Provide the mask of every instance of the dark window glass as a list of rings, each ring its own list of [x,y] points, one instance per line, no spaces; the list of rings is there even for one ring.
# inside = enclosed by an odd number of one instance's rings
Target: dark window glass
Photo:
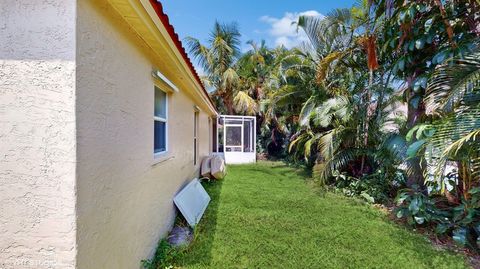
[[[166,122],[154,121],[154,153],[156,153],[166,151]]]

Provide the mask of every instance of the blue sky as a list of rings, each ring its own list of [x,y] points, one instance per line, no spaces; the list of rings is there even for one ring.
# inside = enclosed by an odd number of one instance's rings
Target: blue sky
[[[215,20],[226,23],[235,21],[239,24],[241,35],[242,33],[242,50],[246,50],[250,47],[245,43],[249,40],[253,40],[259,43],[263,38],[270,47],[282,44],[289,48],[300,43],[306,39],[305,34],[296,32],[296,27],[291,25],[291,22],[297,20],[298,16],[303,14],[308,15],[321,16],[328,13],[331,9],[338,8],[351,7],[355,0],[349,0],[239,0],[160,0],[164,7],[164,11],[168,14],[171,22],[182,39],[187,36],[198,38],[203,42],[208,38],[209,33],[213,26]]]

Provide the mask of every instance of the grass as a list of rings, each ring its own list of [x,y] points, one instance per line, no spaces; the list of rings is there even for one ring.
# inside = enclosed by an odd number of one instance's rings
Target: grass
[[[204,184],[212,199],[204,217],[195,232],[196,236],[194,243],[178,257],[176,263],[183,268],[422,268],[465,268],[465,262],[462,256],[434,249],[426,239],[391,222],[378,210],[355,200],[331,193],[320,195],[309,186],[302,172],[278,162],[272,163],[263,162],[254,165],[230,166],[227,177],[223,181]]]

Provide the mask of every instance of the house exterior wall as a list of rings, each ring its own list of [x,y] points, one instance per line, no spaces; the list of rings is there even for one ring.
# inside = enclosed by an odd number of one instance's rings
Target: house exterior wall
[[[75,50],[76,0],[58,0],[42,1],[18,0],[16,1],[1,1],[0,6],[0,212],[0,268],[74,268],[76,252],[75,197],[75,169],[76,165],[75,144]]]
[[[153,158],[153,137],[154,81],[151,75],[152,67],[158,67],[162,73],[167,74],[166,68],[138,36],[112,7],[102,1],[78,1],[77,22],[77,92],[76,96],[77,114],[77,165],[78,199],[77,205],[78,223],[78,268],[140,268],[140,260],[151,257],[160,238],[164,236],[173,224],[175,213],[173,197],[188,181],[197,176],[200,162],[193,166],[193,126],[195,101],[181,86],[181,77],[168,77],[180,88],[180,92],[169,94],[168,116],[169,152],[159,161]],[[200,158],[209,154],[209,115],[200,110],[199,140]]]

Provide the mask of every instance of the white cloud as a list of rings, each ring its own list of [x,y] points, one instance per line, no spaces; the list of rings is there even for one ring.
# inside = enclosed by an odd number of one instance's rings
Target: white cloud
[[[274,42],[276,46],[283,45],[288,48],[291,48],[300,44],[308,40],[306,34],[302,31],[297,31],[297,25],[293,23],[299,22],[298,21],[299,16],[306,16],[325,17],[322,14],[314,10],[308,10],[310,11],[298,12],[286,12],[282,18],[277,18],[269,16],[261,16],[260,21],[264,22],[270,25],[270,30],[269,28],[268,34],[274,38]]]

